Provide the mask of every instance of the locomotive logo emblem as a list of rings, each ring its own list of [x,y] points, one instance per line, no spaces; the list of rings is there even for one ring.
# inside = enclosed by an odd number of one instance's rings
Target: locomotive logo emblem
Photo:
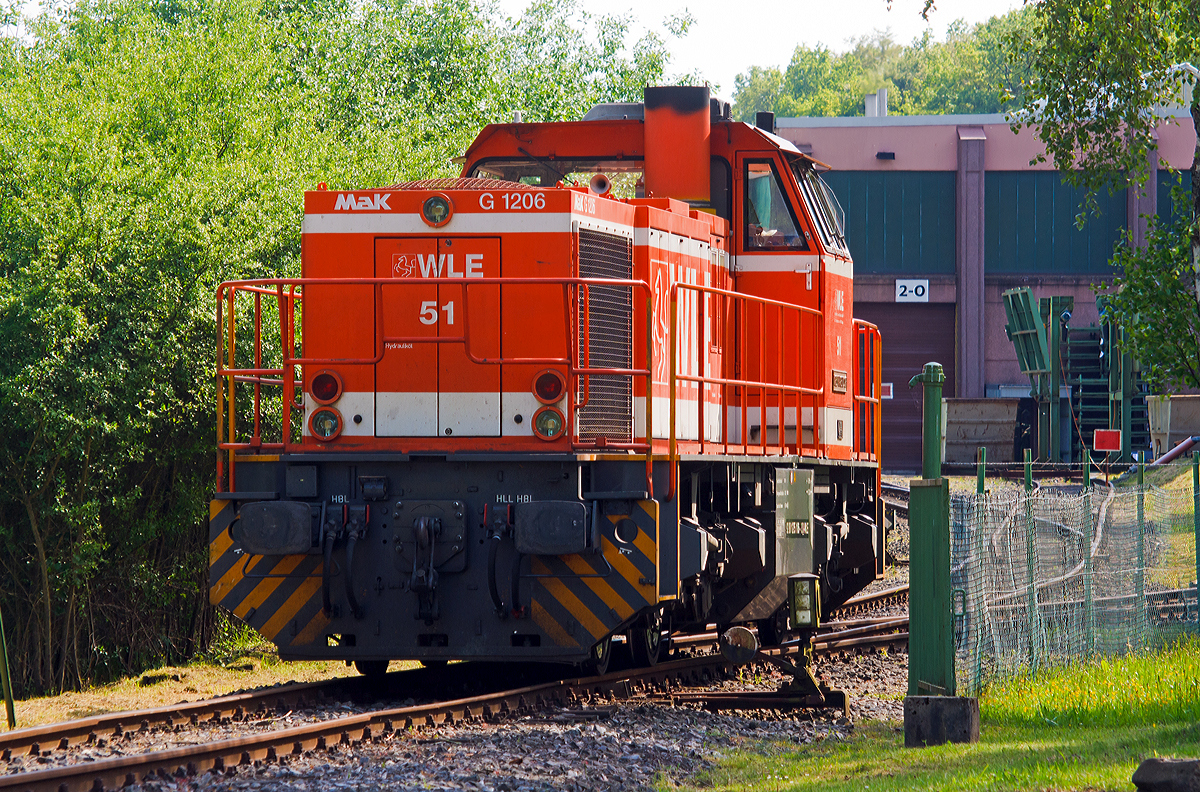
[[[406,254],[393,254],[392,259],[392,267],[393,277],[401,277],[405,278],[412,277],[416,268],[417,264],[414,256],[410,256]]]
[[[363,210],[376,211],[384,210],[391,211],[388,201],[392,193],[381,194],[377,193],[373,197],[338,194],[334,207],[335,211],[354,210],[359,211]]]

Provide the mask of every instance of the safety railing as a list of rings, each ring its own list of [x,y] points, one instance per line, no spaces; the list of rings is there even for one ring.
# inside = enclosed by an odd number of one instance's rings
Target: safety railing
[[[289,452],[302,450],[302,444],[293,440],[293,412],[304,413],[304,405],[296,399],[303,386],[303,374],[296,371],[299,366],[377,365],[389,344],[461,344],[469,361],[481,365],[522,364],[566,367],[568,373],[566,431],[574,449],[631,450],[645,455],[648,487],[652,488],[652,400],[648,400],[645,418],[645,442],[581,442],[575,432],[577,393],[585,405],[587,377],[603,375],[645,378],[649,392],[654,348],[647,343],[647,368],[594,368],[577,356],[580,349],[578,311],[581,301],[586,304],[589,286],[628,287],[644,296],[646,338],[652,338],[653,328],[651,290],[645,281],[628,279],[543,277],[539,278],[441,278],[402,279],[388,278],[321,278],[267,279],[223,282],[217,289],[217,431],[218,437],[217,492],[233,491],[236,485],[236,455],[240,452]],[[473,346],[469,292],[476,287],[526,286],[560,286],[562,295],[564,324],[562,334],[545,336],[567,341],[565,356],[522,357],[478,354]],[[371,287],[374,306],[373,354],[369,357],[307,357],[298,352],[296,308],[302,304],[305,289],[335,287]],[[384,290],[409,286],[462,288],[464,330],[456,336],[389,336],[384,333]],[[264,439],[263,387],[280,387],[278,441]],[[248,439],[238,439],[237,385],[252,386],[250,414],[252,429]],[[249,350],[238,347],[239,298],[252,300]],[[264,298],[274,298],[274,312],[278,314],[278,335],[263,335]],[[238,365],[239,352],[250,357],[246,364]],[[273,359],[265,363],[264,352]]]
[[[854,319],[854,451],[858,459],[876,462],[880,461],[881,441],[881,418],[880,403],[882,360],[881,356],[882,344],[878,327],[865,321]]]
[[[676,491],[676,464],[681,452],[677,429],[680,383],[695,383],[697,406],[694,433],[696,440],[681,442],[701,453],[816,456],[821,442],[820,409],[824,388],[818,384],[824,368],[824,318],[820,310],[718,288],[678,282],[671,289],[669,457],[671,461],[669,497]],[[706,423],[706,396],[713,388],[719,392],[720,420],[716,438],[709,439]],[[679,358],[682,337],[695,338],[699,349],[695,360],[699,371],[680,371]],[[679,321],[681,295],[684,300],[695,299],[686,324]],[[712,350],[734,351],[732,361],[721,354],[715,364]],[[793,435],[788,437],[789,409],[794,410]],[[757,443],[751,440],[752,428],[758,427]],[[709,310],[699,310],[708,301]]]

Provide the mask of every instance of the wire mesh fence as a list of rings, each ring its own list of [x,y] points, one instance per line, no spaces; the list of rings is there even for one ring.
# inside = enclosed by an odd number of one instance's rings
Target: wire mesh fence
[[[975,695],[987,681],[1058,664],[1161,646],[1184,632],[1197,630],[1195,499],[1191,475],[1181,475],[1163,485],[1041,487],[1026,491],[1022,486],[1000,486],[985,494],[954,494],[951,499],[951,579],[956,645],[956,672],[960,691]]]

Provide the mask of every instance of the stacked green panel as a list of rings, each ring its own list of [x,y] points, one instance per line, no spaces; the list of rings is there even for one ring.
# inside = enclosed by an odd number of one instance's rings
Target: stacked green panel
[[[1064,182],[1059,174],[1053,171],[996,171],[985,174],[985,269],[990,274],[1015,273],[1042,274],[1109,274],[1109,264],[1115,243],[1121,238],[1126,226],[1126,196],[1124,190],[1112,195],[1102,192],[1096,196],[1100,214],[1089,214],[1082,229],[1076,225],[1084,193]]]
[[[855,273],[874,273],[920,276],[955,273],[955,172],[893,171],[889,172],[834,171],[823,175],[846,212],[846,238],[855,263]]]

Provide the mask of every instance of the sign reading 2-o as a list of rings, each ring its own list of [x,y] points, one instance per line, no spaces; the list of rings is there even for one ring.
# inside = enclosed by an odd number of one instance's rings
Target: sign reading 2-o
[[[896,288],[895,297],[895,302],[929,302],[929,279],[897,279],[895,283]]]

